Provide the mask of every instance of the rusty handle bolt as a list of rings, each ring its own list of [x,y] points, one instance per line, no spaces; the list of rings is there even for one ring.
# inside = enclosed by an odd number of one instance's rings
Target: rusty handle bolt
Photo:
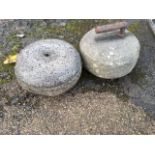
[[[127,29],[128,23],[124,21],[125,22],[119,22],[112,24],[105,25],[101,26],[97,26],[95,29],[95,32],[98,33],[108,32],[113,31],[119,29],[120,29],[120,31],[118,35],[121,37],[124,37],[125,33],[125,32],[126,27]]]

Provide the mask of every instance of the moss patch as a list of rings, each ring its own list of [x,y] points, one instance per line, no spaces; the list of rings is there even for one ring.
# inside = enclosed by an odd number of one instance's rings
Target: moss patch
[[[136,84],[141,83],[145,81],[146,82],[145,78],[145,74],[146,73],[142,72],[142,70],[134,68],[136,69],[134,71],[130,73],[130,76],[129,74],[131,81],[134,83],[138,83]]]
[[[22,44],[20,39],[15,36],[17,35],[13,33],[6,37],[6,42],[8,42],[10,46],[10,52],[9,50],[8,54],[2,55],[0,57],[0,84],[3,84],[12,80],[15,78],[14,69],[14,64],[10,64],[4,65],[3,62],[7,56],[11,54],[11,55],[14,54],[19,53],[20,49],[22,48]],[[5,75],[5,76],[2,75],[6,74]]]
[[[132,23],[128,28],[128,30],[134,33],[138,31],[141,27],[141,24],[138,22],[134,22],[136,23]]]
[[[80,40],[84,34],[94,27],[98,25],[107,24],[108,22],[108,20],[76,20],[78,21],[74,20],[72,20],[68,23],[67,23],[66,27],[65,27],[67,35],[68,33],[68,38],[66,35],[65,39],[72,44],[77,48],[79,49],[79,44]]]
[[[100,24],[104,24],[108,23],[108,20],[70,20],[66,25],[62,26],[61,25],[59,26],[40,26],[40,23],[38,23],[38,25],[33,26],[31,30],[28,32],[27,33],[27,37],[33,39],[33,38],[38,39],[56,38],[60,38],[65,40],[69,42],[75,46],[77,48],[78,48],[79,42],[82,36],[88,31],[95,26]]]
[[[0,60],[0,84],[3,84],[10,81],[11,80],[15,78],[14,72],[14,68],[13,70],[14,66],[13,64],[5,65],[4,65],[2,60]],[[5,74],[5,76],[2,75]]]

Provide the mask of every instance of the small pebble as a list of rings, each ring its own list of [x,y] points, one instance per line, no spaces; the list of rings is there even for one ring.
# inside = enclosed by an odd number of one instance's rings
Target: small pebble
[[[16,37],[20,38],[24,38],[25,36],[25,34],[23,33],[19,33],[21,34],[17,34]]]
[[[2,78],[3,79],[8,77],[8,73],[6,72],[0,72],[0,78]]]
[[[66,24],[67,23],[63,22],[59,24],[62,26],[66,26]]]
[[[11,103],[13,105],[17,104],[19,102],[19,98],[20,97],[16,96],[12,98]]]

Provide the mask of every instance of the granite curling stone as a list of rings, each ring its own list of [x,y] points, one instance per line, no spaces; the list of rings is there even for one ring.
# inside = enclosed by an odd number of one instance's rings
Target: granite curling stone
[[[127,30],[125,30],[124,38],[117,35],[119,31],[115,30],[111,32],[101,33],[96,33],[96,29],[94,28],[88,32],[84,35],[80,42],[80,49],[81,55],[83,59],[85,68],[93,74],[99,77],[107,79],[114,79],[119,78],[126,75],[132,71],[136,64],[138,60],[140,51],[140,44],[136,36]]]
[[[76,84],[80,77],[82,68],[80,55],[74,47],[68,43],[62,40],[54,39],[46,39],[48,40],[43,40],[37,41],[29,45],[22,50],[21,51],[17,58],[17,60],[15,68],[15,72],[18,82],[21,86],[23,88],[33,93],[38,94],[49,96],[55,96],[61,94],[65,92],[71,88]]]

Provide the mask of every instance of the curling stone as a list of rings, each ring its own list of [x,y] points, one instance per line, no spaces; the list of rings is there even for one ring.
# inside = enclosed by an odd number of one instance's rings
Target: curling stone
[[[71,88],[76,84],[80,77],[82,67],[80,55],[74,47],[68,43],[62,40],[54,39],[46,39],[48,40],[43,40],[37,41],[29,45],[22,50],[21,51],[17,58],[17,60],[15,68],[15,73],[18,81],[22,88],[23,88],[33,93],[38,94],[49,96],[55,96],[61,94],[65,92]]]
[[[138,60],[140,51],[140,44],[136,36],[127,30],[126,31],[127,26],[127,22],[120,22],[116,23],[102,26],[98,26],[95,28],[86,33],[83,37],[80,42],[80,47],[81,55],[83,59],[85,68],[93,74],[99,77],[107,79],[112,79],[119,78],[126,75],[132,71],[136,64]]]

